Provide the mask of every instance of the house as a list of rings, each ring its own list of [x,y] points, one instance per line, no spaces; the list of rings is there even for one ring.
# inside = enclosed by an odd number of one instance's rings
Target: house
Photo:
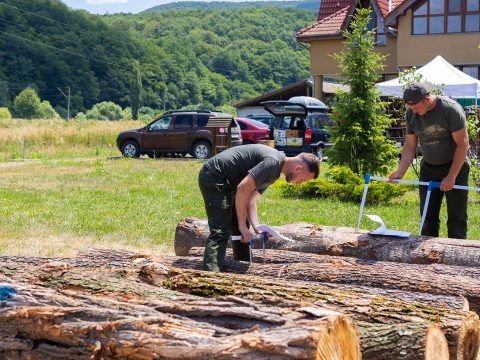
[[[310,44],[311,58],[311,72],[314,78],[314,97],[323,100],[325,96],[322,85],[325,78],[338,76],[340,70],[336,62],[330,55],[334,53],[339,53],[344,50],[342,31],[347,29],[357,7],[372,7],[372,20],[369,25],[369,29],[376,29],[376,51],[387,56],[385,67],[379,74],[379,81],[388,80],[398,76],[398,72],[414,66],[421,67],[438,55],[442,55],[446,60],[466,73],[478,79],[480,71],[480,0],[321,0],[317,22],[299,31],[296,35],[297,41]]]
[[[251,99],[249,99],[234,105],[237,109],[237,113],[238,117],[246,117],[253,114],[269,114],[260,103],[264,101],[275,100],[287,100],[295,96],[313,96],[314,90],[312,81],[308,80],[302,80],[279,89],[275,90]],[[322,91],[325,95],[327,97],[334,94],[340,89],[345,91],[349,90],[348,86],[324,81],[322,85],[323,86]]]

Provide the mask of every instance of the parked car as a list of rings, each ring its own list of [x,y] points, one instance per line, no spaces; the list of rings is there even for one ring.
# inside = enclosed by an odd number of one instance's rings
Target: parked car
[[[211,117],[223,117],[231,115],[207,110],[182,110],[180,111],[169,111],[164,114],[147,125],[143,127],[120,132],[117,138],[117,146],[124,157],[138,157],[143,154],[153,157],[157,157],[167,154],[173,154],[183,156],[189,154],[198,159],[206,159],[212,157],[212,142],[213,138],[212,131],[206,125]],[[242,145],[242,139],[238,123],[232,117],[231,130],[231,146]]]
[[[243,144],[256,144],[260,140],[268,140],[270,135],[270,131],[269,126],[259,121],[251,119],[245,118],[235,118],[240,127],[243,141]]]
[[[247,118],[259,121],[267,125],[270,125],[271,122],[273,118],[274,117],[270,114],[249,114],[251,115],[247,115]]]
[[[302,152],[314,152],[322,161],[324,157],[324,150],[334,145],[329,141],[330,133],[324,128],[332,125],[331,116],[327,111],[327,107],[317,99],[315,103],[310,98],[305,100],[293,98],[296,102],[282,100],[261,102],[266,110],[272,114],[274,118],[270,126],[270,137],[275,140],[275,148],[283,152],[288,156],[295,156]]]

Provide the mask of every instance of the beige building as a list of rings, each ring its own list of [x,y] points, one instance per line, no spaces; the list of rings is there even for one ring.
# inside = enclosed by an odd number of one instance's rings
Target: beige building
[[[376,28],[377,51],[387,56],[386,65],[379,75],[379,81],[387,80],[398,76],[398,71],[414,66],[421,67],[439,54],[449,62],[469,75],[479,79],[480,67],[480,0],[374,0],[370,3],[366,0],[321,0],[317,22],[296,33],[297,41],[310,44],[311,58],[311,70],[315,83],[315,98],[323,99],[322,85],[325,78],[338,76],[340,69],[331,55],[344,49],[342,31],[347,29],[357,6],[366,7],[371,5],[373,9],[370,29]]]

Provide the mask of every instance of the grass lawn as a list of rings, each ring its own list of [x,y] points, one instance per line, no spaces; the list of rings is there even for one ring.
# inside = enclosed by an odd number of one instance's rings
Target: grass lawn
[[[181,219],[191,216],[205,218],[205,211],[197,183],[197,174],[203,162],[193,160],[107,159],[103,156],[91,159],[44,159],[0,163],[0,253],[12,255],[74,255],[78,250],[95,246],[129,249],[158,254],[172,254],[175,226]],[[258,208],[260,221],[270,225],[278,225],[294,222],[306,222],[327,225],[356,227],[359,208],[359,203],[345,203],[324,199],[301,199],[283,198],[280,189],[271,186],[259,201]],[[381,216],[389,228],[417,233],[420,219],[418,212],[418,196],[414,190],[388,205],[367,205],[364,214],[373,213]],[[469,239],[480,239],[478,194],[471,194],[470,203]],[[375,224],[364,218],[362,228],[375,229]],[[446,236],[445,217],[443,212],[441,236]],[[112,147],[108,155],[120,155]]]

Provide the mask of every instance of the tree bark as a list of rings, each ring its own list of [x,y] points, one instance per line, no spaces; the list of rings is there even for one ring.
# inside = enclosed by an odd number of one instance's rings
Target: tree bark
[[[271,239],[265,244],[269,248],[280,249],[319,254],[346,256],[368,259],[406,263],[431,264],[435,263],[461,266],[480,267],[480,244],[474,241],[443,238],[434,238],[411,236],[407,238],[398,238],[369,235],[367,231],[352,228],[323,226],[303,223],[294,223],[274,228],[284,236],[294,239],[294,243],[276,239]],[[207,222],[196,218],[186,218],[177,225],[175,237],[175,253],[180,256],[188,255],[189,248],[203,246],[209,233]]]
[[[302,304],[279,307],[272,304],[264,305],[233,298],[222,300],[206,300],[182,293],[176,300],[151,298],[143,299],[118,296],[124,290],[111,292],[118,280],[99,297],[90,293],[94,287],[87,287],[89,274],[79,283],[80,274],[73,278],[66,270],[63,281],[55,282],[59,287],[66,289],[68,280],[75,284],[75,289],[61,290],[44,288],[35,285],[9,281],[20,293],[0,309],[0,358],[18,359],[33,358],[51,359],[58,358],[81,359],[103,358],[128,359],[323,359],[360,359],[359,337],[354,323],[347,316],[314,306],[306,307]],[[124,287],[135,288],[135,283]],[[96,287],[99,281],[94,281]]]
[[[416,360],[420,359],[431,360],[449,360],[448,346],[446,338],[441,329],[437,325],[425,323],[407,323],[388,325],[357,322],[360,333],[361,348],[363,360],[385,360],[388,353],[388,360]]]
[[[383,296],[376,296],[327,288],[315,284],[254,276],[244,276],[235,274],[217,273],[210,273],[192,270],[177,270],[177,276],[174,270],[162,273],[157,272],[155,264],[150,264],[143,267],[141,273],[142,279],[150,283],[168,287],[174,290],[207,297],[225,296],[230,295],[252,300],[275,304],[291,301],[302,301],[316,304],[331,310],[349,314],[355,320],[388,324],[396,324],[406,322],[416,322],[437,323],[445,333],[449,346],[450,356],[454,359],[474,359],[479,349],[479,320],[478,315],[474,313],[445,308],[440,308],[422,304],[409,303]]]

